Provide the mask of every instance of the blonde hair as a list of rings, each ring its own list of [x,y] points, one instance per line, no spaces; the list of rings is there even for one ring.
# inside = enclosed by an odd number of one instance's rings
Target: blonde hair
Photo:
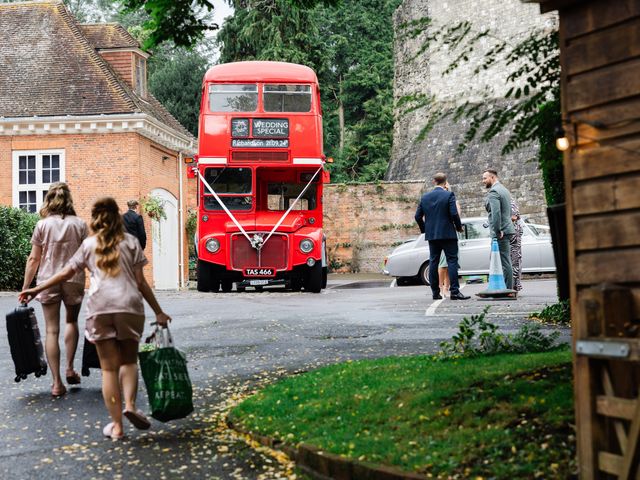
[[[112,197],[104,197],[97,200],[93,205],[91,213],[91,229],[95,233],[97,240],[96,253],[97,257],[96,266],[110,276],[116,276],[120,271],[120,263],[119,265],[120,253],[118,247],[119,243],[124,239],[124,226],[117,203]]]
[[[63,182],[58,182],[51,185],[45,196],[42,207],[39,212],[42,219],[51,215],[61,215],[63,218],[68,215],[76,215],[70,190],[67,184]]]

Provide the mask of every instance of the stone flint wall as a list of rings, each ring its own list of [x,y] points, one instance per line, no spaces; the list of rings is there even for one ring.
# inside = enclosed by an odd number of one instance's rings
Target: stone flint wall
[[[430,95],[436,107],[452,108],[466,101],[498,104],[505,93],[505,66],[500,63],[476,76],[472,71],[481,63],[484,53],[491,45],[482,39],[469,60],[449,75],[442,74],[454,57],[454,53],[442,47],[428,49],[418,55],[422,43],[420,38],[414,39],[401,38],[402,26],[413,20],[430,17],[434,27],[452,26],[462,21],[470,21],[476,31],[489,28],[503,38],[513,42],[526,37],[534,28],[553,28],[556,19],[553,15],[539,16],[537,5],[526,5],[517,0],[452,0],[448,1],[422,0],[405,0],[395,13],[394,20],[396,32],[394,94],[396,104],[402,97],[418,94]],[[397,108],[392,156],[385,179],[391,181],[429,178],[435,173],[441,171],[447,173],[453,188],[461,202],[464,216],[484,215],[483,194],[479,180],[484,169],[492,166],[498,171],[502,180],[519,204],[521,210],[538,222],[547,223],[543,186],[536,159],[537,147],[533,145],[502,157],[501,150],[508,136],[507,132],[486,143],[475,141],[462,153],[457,153],[456,149],[468,127],[465,121],[454,122],[448,119],[439,122],[423,141],[418,142],[417,137],[429,118],[429,109],[425,107],[406,114]]]

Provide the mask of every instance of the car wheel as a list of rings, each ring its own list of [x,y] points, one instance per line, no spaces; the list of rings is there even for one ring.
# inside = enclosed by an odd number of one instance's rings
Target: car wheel
[[[407,286],[411,285],[411,278],[407,277],[398,277],[397,276],[396,281],[397,286]]]
[[[426,286],[430,286],[429,277],[429,262],[425,262],[420,268],[419,274],[419,278],[422,283]]]

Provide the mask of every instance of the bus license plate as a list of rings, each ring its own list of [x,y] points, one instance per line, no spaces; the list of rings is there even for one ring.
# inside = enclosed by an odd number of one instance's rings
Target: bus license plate
[[[254,280],[249,280],[249,285],[254,286],[268,285],[269,284],[269,280],[265,279],[258,279]]]
[[[275,268],[258,267],[254,268],[244,268],[244,277],[261,278],[271,278],[275,277],[276,273]]]

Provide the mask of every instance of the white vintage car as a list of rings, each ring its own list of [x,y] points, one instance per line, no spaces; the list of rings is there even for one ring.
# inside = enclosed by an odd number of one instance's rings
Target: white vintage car
[[[463,218],[463,232],[458,233],[459,243],[459,275],[481,275],[489,273],[491,241],[488,223],[486,217]],[[407,241],[395,249],[384,261],[383,273],[397,278],[398,285],[407,284],[417,279],[428,285],[429,246],[422,233],[416,238]],[[522,221],[523,228],[522,247],[522,272],[527,273],[555,272],[555,265],[550,235],[540,233],[538,229],[526,221]]]

